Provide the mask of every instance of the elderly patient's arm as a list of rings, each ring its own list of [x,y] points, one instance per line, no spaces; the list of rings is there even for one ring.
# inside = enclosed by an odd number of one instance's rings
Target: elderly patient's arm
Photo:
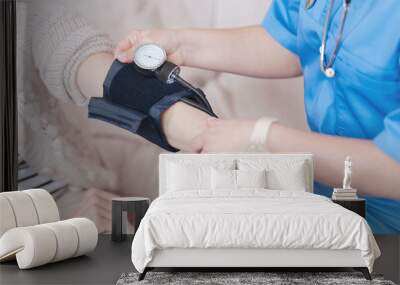
[[[178,102],[171,107],[162,114],[162,127],[169,143],[177,149],[186,150],[191,150],[191,143],[195,137],[199,135],[204,130],[209,115],[197,109],[180,102]],[[110,53],[96,53],[82,62],[78,70],[77,79],[78,86],[85,97],[101,97],[103,92],[102,87],[103,82],[111,65],[114,60],[114,56]]]

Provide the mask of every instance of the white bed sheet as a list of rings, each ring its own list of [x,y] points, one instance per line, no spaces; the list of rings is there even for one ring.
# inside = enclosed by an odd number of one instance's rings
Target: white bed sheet
[[[358,215],[332,202],[327,198],[307,192],[249,189],[237,191],[190,191],[170,192],[161,196],[154,201],[143,219],[134,238],[132,245],[132,261],[136,269],[141,273],[152,259],[155,249],[178,248],[268,248],[281,249],[285,248],[294,249],[356,249],[360,251],[366,265],[372,273],[373,262],[380,254],[378,246],[366,221]]]

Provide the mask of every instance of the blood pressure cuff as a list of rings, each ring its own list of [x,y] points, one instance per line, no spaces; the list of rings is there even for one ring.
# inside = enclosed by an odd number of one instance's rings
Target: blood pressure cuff
[[[161,114],[166,110],[177,102],[181,101],[191,106],[199,109],[213,116],[215,116],[210,107],[199,99],[197,93],[176,82],[168,85],[152,76],[145,75],[139,71],[134,64],[125,64],[115,60],[112,65],[103,84],[103,98],[91,98],[89,102],[88,111],[89,118],[99,119],[137,134],[151,142],[169,151],[175,152],[180,151],[169,144],[161,128]]]

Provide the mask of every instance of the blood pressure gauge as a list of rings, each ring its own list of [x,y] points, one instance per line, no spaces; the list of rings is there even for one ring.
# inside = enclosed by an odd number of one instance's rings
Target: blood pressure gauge
[[[134,62],[139,69],[142,73],[147,74],[154,74],[157,78],[166,83],[170,84],[178,80],[180,70],[179,66],[167,61],[167,57],[166,52],[163,48],[153,43],[149,43],[140,46],[136,48],[134,56]]]
[[[155,71],[155,70],[163,65],[167,59],[166,51],[161,47],[155,44],[144,44],[136,48],[134,56],[134,63],[139,67],[145,70]]]

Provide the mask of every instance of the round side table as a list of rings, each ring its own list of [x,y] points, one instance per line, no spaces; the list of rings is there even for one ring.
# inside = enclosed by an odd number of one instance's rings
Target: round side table
[[[138,228],[140,223],[146,212],[150,204],[150,199],[143,197],[118,197],[112,199],[112,231],[111,240],[117,242],[125,240],[128,237],[133,237]]]

